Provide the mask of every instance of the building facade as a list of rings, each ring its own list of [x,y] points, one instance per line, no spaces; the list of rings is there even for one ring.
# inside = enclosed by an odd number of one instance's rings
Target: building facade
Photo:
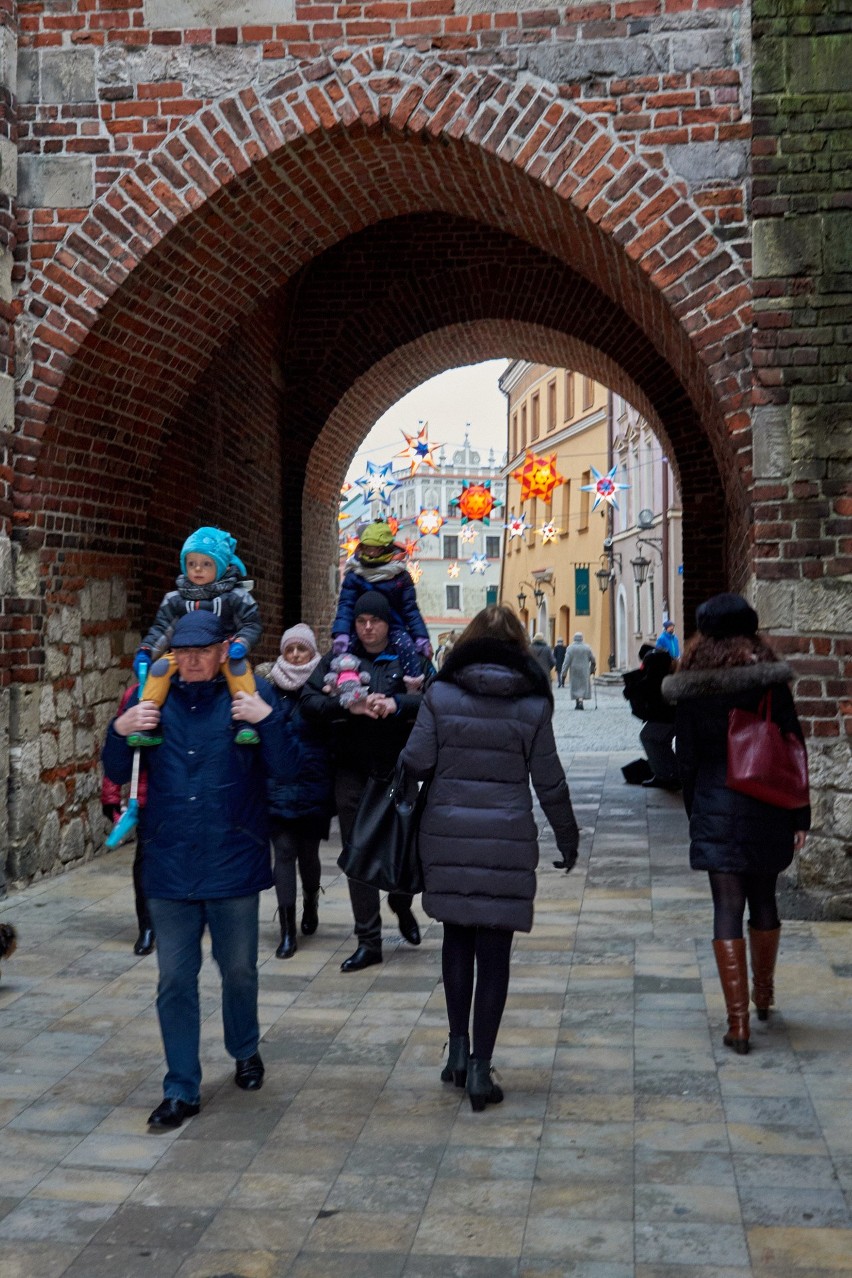
[[[621,397],[613,393],[611,416],[613,462],[618,464],[618,478],[629,486],[619,496],[619,505],[611,517],[615,573],[614,592],[616,668],[621,669],[637,666],[640,646],[656,641],[664,621],[673,619],[681,644],[684,636],[683,599],[682,510],[677,480],[657,438],[642,415]]]
[[[507,539],[501,583],[501,600],[517,608],[531,635],[540,631],[551,645],[560,637],[568,642],[579,630],[595,652],[599,670],[606,670],[611,650],[609,608],[599,592],[595,575],[601,563],[608,526],[605,511],[593,511],[593,494],[582,489],[592,481],[592,466],[600,472],[608,470],[608,391],[594,380],[570,371],[517,360],[510,364],[499,381],[507,400],[508,446],[505,471],[507,486]],[[553,489],[550,503],[537,496],[522,500],[522,484],[514,475],[529,453],[555,458],[556,469],[565,480]],[[519,535],[512,534],[512,520],[522,518],[529,527]]]

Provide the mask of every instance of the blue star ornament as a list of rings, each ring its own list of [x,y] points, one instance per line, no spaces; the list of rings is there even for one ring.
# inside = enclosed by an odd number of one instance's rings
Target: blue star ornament
[[[381,501],[384,505],[388,503],[390,495],[398,485],[398,481],[392,479],[392,462],[378,464],[367,460],[367,469],[364,475],[356,480],[356,484],[362,488],[367,501]]]
[[[467,560],[471,574],[478,574],[483,575],[486,571],[488,564],[486,555],[482,553],[475,553]]]
[[[581,491],[588,491],[596,494],[592,509],[596,510],[601,501],[606,503],[618,510],[618,504],[616,495],[618,491],[628,489],[631,485],[616,482],[615,477],[618,468],[616,463],[605,476],[592,465],[590,470],[595,482],[581,486]]]

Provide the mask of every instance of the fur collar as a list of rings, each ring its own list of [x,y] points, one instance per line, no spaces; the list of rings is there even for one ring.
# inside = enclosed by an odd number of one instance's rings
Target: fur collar
[[[523,675],[530,685],[529,693],[547,698],[553,704],[553,695],[550,681],[535,658],[515,645],[494,639],[482,639],[455,645],[444,662],[437,679],[442,681],[455,682],[458,674],[467,667],[481,665],[503,667]]]
[[[727,667],[702,670],[686,670],[669,676],[662,681],[662,693],[670,703],[713,696],[733,696],[755,691],[762,691],[775,684],[791,682],[794,676],[793,671],[785,661],[772,662],[760,662],[745,666]]]

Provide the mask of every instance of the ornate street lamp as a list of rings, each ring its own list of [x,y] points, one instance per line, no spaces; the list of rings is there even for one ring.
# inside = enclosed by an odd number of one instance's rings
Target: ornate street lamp
[[[519,611],[524,611],[526,604],[527,597],[522,588],[517,595],[517,599]]]
[[[634,579],[637,585],[643,585],[647,579],[649,570],[652,562],[640,553],[638,556],[630,561]]]

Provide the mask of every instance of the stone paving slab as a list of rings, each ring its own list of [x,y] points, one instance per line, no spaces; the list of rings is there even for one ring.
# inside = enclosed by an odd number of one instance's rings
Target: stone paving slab
[[[440,926],[425,921],[423,945],[414,950],[388,930],[384,965],[343,977],[338,964],[353,948],[348,899],[328,845],[320,928],[286,964],[276,961],[272,893],[262,901],[261,1017],[268,1077],[259,1095],[239,1092],[222,1045],[216,971],[208,956],[202,972],[202,1113],[174,1134],[150,1136],[144,1121],[161,1096],[162,1057],[155,1011],[156,960],[135,958],[128,848],[0,901],[0,917],[16,922],[21,944],[0,981],[0,1119],[4,1173],[0,1196],[0,1274],[5,1278],[367,1278],[849,1278],[852,1269],[852,931],[848,924],[785,922],[778,976],[779,1009],[766,1024],[753,1022],[753,1052],[741,1059],[722,1047],[723,1006],[712,955],[707,884],[687,869],[685,820],[678,796],[623,785],[619,766],[638,755],[635,722],[616,690],[608,687],[581,715],[557,692],[556,734],[583,828],[580,863],[569,877],[553,869],[553,837],[544,830],[535,931],[515,941],[512,986],[495,1058],[506,1094],[505,1104],[474,1116],[460,1092],[438,1081],[446,1030],[440,983]]]

